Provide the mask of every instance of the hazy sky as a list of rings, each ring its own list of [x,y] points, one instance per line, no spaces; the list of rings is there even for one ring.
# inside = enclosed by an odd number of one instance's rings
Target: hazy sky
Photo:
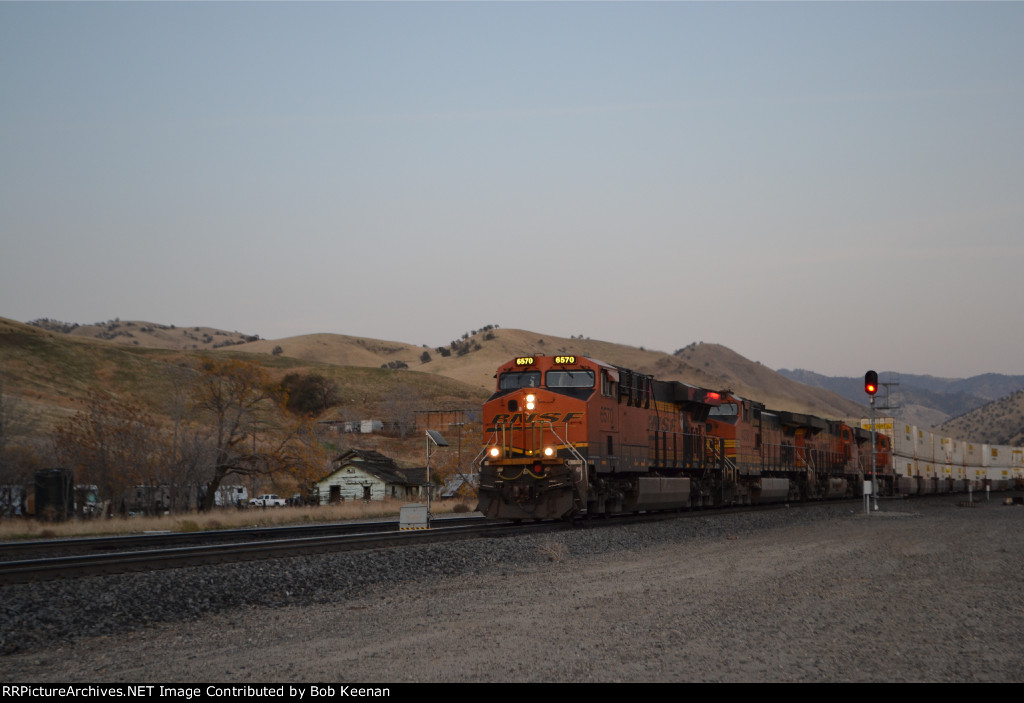
[[[488,323],[618,342],[671,352],[694,341],[718,342],[772,368],[801,367],[828,374],[859,375],[869,368],[950,376],[995,372],[1024,374],[1024,3],[377,2],[255,3],[0,3],[0,315],[23,321],[43,317],[86,323],[119,317],[186,326],[206,325],[274,338],[312,332],[332,332],[437,346]]]

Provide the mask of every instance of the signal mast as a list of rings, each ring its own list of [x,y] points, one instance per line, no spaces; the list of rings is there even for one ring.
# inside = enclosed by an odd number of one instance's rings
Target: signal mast
[[[874,511],[878,510],[876,470],[876,445],[875,408],[875,398],[878,388],[878,374],[873,370],[869,370],[865,375],[865,392],[869,395],[871,411],[871,472],[872,480],[871,493],[874,497]],[[865,495],[865,510],[868,511],[868,501]]]

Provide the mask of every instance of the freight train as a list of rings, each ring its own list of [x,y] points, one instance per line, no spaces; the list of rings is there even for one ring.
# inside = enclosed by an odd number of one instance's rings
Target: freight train
[[[912,458],[905,453],[910,441],[895,433],[873,435],[867,428],[805,414],[770,410],[761,403],[726,390],[714,391],[675,381],[658,381],[650,375],[576,355],[520,356],[498,367],[496,392],[483,405],[484,454],[480,464],[479,510],[490,517],[534,520],[745,504],[815,500],[861,496],[874,477],[879,494],[950,492],[991,484],[981,473],[923,470],[914,438]]]

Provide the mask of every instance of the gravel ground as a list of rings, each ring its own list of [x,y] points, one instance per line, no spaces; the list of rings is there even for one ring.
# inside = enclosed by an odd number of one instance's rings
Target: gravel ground
[[[870,517],[850,503],[730,515],[704,514],[649,524],[351,554],[328,555],[4,587],[0,604],[0,679],[6,682],[290,682],[387,683],[433,681],[1024,681],[1024,507],[1003,505],[1001,496],[969,510],[951,498],[886,502]]]

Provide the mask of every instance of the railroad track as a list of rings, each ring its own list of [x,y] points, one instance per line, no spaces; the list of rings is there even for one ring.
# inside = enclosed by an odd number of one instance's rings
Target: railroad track
[[[434,519],[430,530],[401,531],[397,522],[356,523],[280,528],[257,528],[238,530],[43,541],[5,544],[0,547],[0,568],[0,584],[18,583],[140,571],[300,556],[329,552],[366,550],[488,537],[492,538],[586,527],[596,529],[654,520],[702,518],[715,514],[810,507],[821,503],[738,506],[722,509],[620,515],[577,522],[553,521],[515,523],[478,517]],[[39,550],[66,550],[58,556],[40,557]],[[23,554],[33,554],[33,558],[10,559],[11,554],[19,551]],[[79,550],[78,554],[66,554],[68,548]],[[839,503],[860,501],[828,501]]]
[[[217,533],[201,544],[204,533],[186,533],[189,546],[168,546],[160,540],[185,539],[186,535],[136,536],[144,539],[122,538],[102,538],[72,541],[80,548],[103,551],[68,555],[15,559],[0,562],[0,584],[15,583],[211,564],[306,555],[329,552],[362,550],[485,537],[498,537],[527,531],[565,529],[565,523],[541,523],[530,525],[513,525],[506,521],[494,521],[477,517],[433,520],[430,530],[400,531],[397,523],[363,523],[352,525],[321,526],[320,534],[300,534],[309,527],[286,534],[277,532],[270,538],[264,529],[262,539],[251,534],[243,535],[248,541],[223,541],[227,536]],[[35,544],[37,548],[66,549],[68,540]],[[133,551],[123,551],[129,545],[136,547]]]
[[[137,534],[63,539],[14,541],[0,543],[0,562],[51,557],[60,557],[128,551],[233,543],[269,541],[285,538],[319,537],[363,533],[399,531],[399,521],[371,521],[271,527],[260,527],[188,532],[153,532]],[[485,519],[480,516],[433,518],[432,523],[437,526],[457,526],[475,524]]]

